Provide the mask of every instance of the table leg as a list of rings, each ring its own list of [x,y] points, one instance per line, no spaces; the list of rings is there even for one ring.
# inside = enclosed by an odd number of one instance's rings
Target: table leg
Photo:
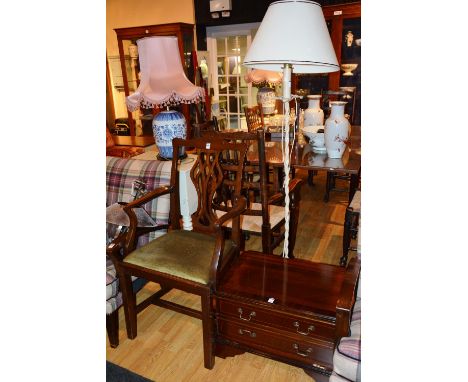
[[[351,174],[350,178],[349,195],[349,202],[350,204],[352,200],[356,190],[359,184],[359,180],[360,172],[357,174]]]

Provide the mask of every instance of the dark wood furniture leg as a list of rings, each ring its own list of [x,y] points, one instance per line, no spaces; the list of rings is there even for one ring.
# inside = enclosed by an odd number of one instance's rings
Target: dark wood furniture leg
[[[201,308],[202,318],[203,336],[204,358],[204,364],[205,368],[209,369],[213,368],[215,363],[214,346],[214,319],[211,307],[211,294],[209,288],[201,294],[201,302],[202,310]]]
[[[348,202],[350,203],[352,200],[357,188],[358,188],[359,184],[360,172],[360,170],[358,174],[351,174],[350,179],[349,197]]]
[[[115,310],[114,312],[109,315],[106,315],[106,328],[111,348],[116,348],[119,344],[119,333],[118,310]]]
[[[324,202],[328,202],[329,200],[329,198],[330,190],[333,188],[332,183],[334,179],[333,177],[333,173],[328,171],[327,170],[326,187],[324,198]]]
[[[127,304],[123,304],[124,308],[126,325],[127,335],[128,339],[134,339],[137,335],[137,318],[136,301],[136,297],[133,292],[131,276],[125,273],[123,277],[119,275],[119,280],[122,293],[124,301],[127,301]]]
[[[353,216],[352,211],[348,210],[347,208],[345,215],[344,227],[343,236],[343,253],[341,257],[339,262],[340,266],[344,267],[347,263],[348,255],[349,250],[351,241],[351,231]]]
[[[309,186],[313,186],[315,185],[313,180],[314,178],[314,174],[315,176],[316,172],[315,170],[308,170],[308,177],[307,181]]]

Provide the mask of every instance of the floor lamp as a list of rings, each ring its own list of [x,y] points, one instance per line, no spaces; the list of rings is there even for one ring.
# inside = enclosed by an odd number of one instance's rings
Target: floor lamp
[[[312,1],[302,0],[280,0],[270,4],[253,41],[244,59],[244,65],[253,68],[283,72],[282,91],[284,122],[282,145],[283,149],[285,204],[285,225],[286,229],[282,256],[288,258],[289,225],[290,215],[289,180],[291,152],[289,130],[289,102],[291,98],[291,73],[326,73],[340,70],[320,4]]]

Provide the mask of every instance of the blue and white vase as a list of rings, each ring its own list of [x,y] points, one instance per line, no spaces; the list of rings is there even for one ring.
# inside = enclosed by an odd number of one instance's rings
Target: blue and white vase
[[[170,110],[168,111],[162,111],[153,118],[152,128],[156,144],[159,151],[159,155],[164,158],[172,159],[173,153],[172,139],[177,137],[185,139],[187,134],[186,121],[182,113],[174,110]],[[185,154],[185,147],[182,151],[180,155]]]

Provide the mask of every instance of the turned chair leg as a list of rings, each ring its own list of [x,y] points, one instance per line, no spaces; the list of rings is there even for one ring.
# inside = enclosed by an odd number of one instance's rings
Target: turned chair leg
[[[211,302],[210,291],[209,289],[201,295],[202,326],[203,332],[204,363],[205,368],[209,369],[213,368],[215,363],[214,346],[215,339],[214,338],[214,329],[212,312],[211,307]]]
[[[128,339],[134,339],[137,335],[137,320],[136,301],[136,297],[133,291],[131,276],[125,273],[121,275],[119,272],[119,278],[120,286],[122,293],[125,316],[127,335]]]
[[[118,314],[118,310],[115,310],[114,312],[109,315],[106,315],[106,328],[109,340],[110,345],[112,348],[116,348],[119,344],[119,327]]]

